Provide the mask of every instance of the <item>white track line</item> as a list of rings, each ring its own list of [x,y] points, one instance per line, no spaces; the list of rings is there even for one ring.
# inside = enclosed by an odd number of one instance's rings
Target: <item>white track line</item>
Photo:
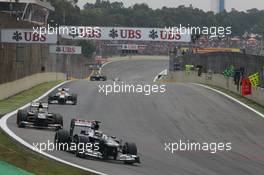
[[[158,78],[159,75],[165,75],[165,74],[167,71],[167,69],[164,69],[164,70],[160,72],[160,73],[156,75],[153,81],[154,82],[156,82]]]
[[[203,87],[207,89],[211,90],[220,94],[234,101],[248,109],[252,111],[263,118],[264,118],[264,114],[263,114],[256,110],[244,103],[230,96],[225,93],[210,87],[202,84],[194,83],[190,83],[192,84]]]
[[[18,136],[12,131],[8,128],[7,124],[7,120],[12,116],[16,114],[18,110],[17,108],[16,110],[9,113],[3,116],[0,120],[0,127],[10,136],[23,145],[34,151],[39,153],[47,157],[55,160],[68,165],[93,173],[100,175],[108,175],[101,172],[100,172],[87,168],[78,165],[64,160],[47,153],[36,149],[35,147],[24,140]],[[54,87],[45,93],[41,96],[34,100],[34,101],[38,101],[44,98],[45,97],[54,90],[62,85],[67,83],[71,81],[65,81]],[[24,109],[30,105],[30,103],[29,103],[18,109],[20,109]]]
[[[118,60],[116,61],[111,61],[103,63],[100,69],[99,70],[99,74],[101,74],[101,72],[102,68],[106,66],[107,64],[111,64],[109,63],[120,61]]]

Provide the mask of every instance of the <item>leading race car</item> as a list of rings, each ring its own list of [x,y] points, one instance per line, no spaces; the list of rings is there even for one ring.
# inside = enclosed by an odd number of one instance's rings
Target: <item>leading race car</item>
[[[140,159],[137,153],[137,146],[133,143],[127,142],[123,144],[121,140],[117,140],[115,136],[109,136],[105,134],[99,130],[99,124],[102,122],[97,121],[93,121],[78,119],[71,119],[70,131],[64,130],[58,130],[55,135],[55,144],[57,145],[57,149],[72,152],[78,157],[83,158],[87,156],[95,157],[100,159],[107,160],[111,160],[122,161],[127,164],[140,163]],[[75,150],[71,149],[75,147]]]
[[[17,117],[17,123],[18,127],[28,127],[47,128],[52,128],[58,130],[58,129],[62,129],[63,125],[63,119],[61,115],[59,114],[49,113],[48,110],[48,104],[46,103],[38,102],[34,102],[32,103],[31,103],[28,111],[26,110],[18,110]]]
[[[49,95],[48,99],[48,103],[51,104],[73,104],[73,105],[77,104],[77,94],[73,94],[69,93],[69,89],[67,88],[59,88],[57,93]]]
[[[94,73],[92,76],[91,74],[90,81],[106,81],[107,79],[107,77],[99,73]]]

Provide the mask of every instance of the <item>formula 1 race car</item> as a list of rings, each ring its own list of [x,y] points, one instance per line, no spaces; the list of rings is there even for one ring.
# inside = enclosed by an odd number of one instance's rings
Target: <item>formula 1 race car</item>
[[[57,93],[49,95],[48,99],[48,103],[51,104],[70,104],[74,105],[77,104],[77,94],[71,94],[69,93],[69,89],[65,88],[59,88]]]
[[[29,111],[25,110],[18,110],[17,117],[17,124],[19,128],[27,127],[48,128],[61,129],[63,126],[63,119],[61,115],[59,114],[49,113],[48,110],[48,104],[46,103],[38,102],[34,102],[30,104]]]
[[[96,73],[92,75],[91,74],[90,81],[106,81],[107,79],[107,77],[98,73]]]
[[[93,121],[78,119],[71,119],[70,131],[64,130],[58,130],[55,135],[55,142],[54,142],[58,149],[75,153],[76,157],[84,158],[87,156],[94,157],[105,160],[110,160],[121,161],[127,164],[140,163],[140,159],[137,153],[137,146],[133,143],[127,142],[122,145],[122,141],[118,140],[113,136],[109,136],[100,131],[99,128],[100,121]],[[72,148],[77,148],[74,150],[70,149]]]

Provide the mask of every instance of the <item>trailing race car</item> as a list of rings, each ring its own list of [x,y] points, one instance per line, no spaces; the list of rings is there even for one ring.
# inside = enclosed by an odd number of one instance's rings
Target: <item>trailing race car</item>
[[[100,74],[100,73],[96,73],[92,75],[91,74],[90,81],[106,81],[107,79],[107,77],[103,75]]]
[[[57,131],[55,135],[55,143],[58,149],[75,153],[76,157],[84,158],[88,156],[94,157],[105,160],[111,160],[122,161],[127,164],[140,163],[140,159],[137,153],[137,148],[135,144],[127,142],[122,145],[122,141],[118,140],[113,136],[109,136],[105,134],[101,131],[99,131],[99,124],[102,122],[97,121],[93,121],[77,119],[71,119],[70,131],[64,130],[62,129]],[[75,150],[71,149],[74,148]]]
[[[28,127],[47,128],[62,129],[63,125],[63,119],[61,115],[59,114],[49,113],[48,110],[48,104],[46,103],[38,102],[34,102],[30,104],[30,106],[29,111],[25,110],[18,110],[17,117],[17,123],[18,127]]]
[[[71,94],[69,93],[69,89],[65,88],[59,88],[57,93],[49,95],[48,99],[48,103],[51,104],[73,104],[73,105],[77,104],[77,94]]]

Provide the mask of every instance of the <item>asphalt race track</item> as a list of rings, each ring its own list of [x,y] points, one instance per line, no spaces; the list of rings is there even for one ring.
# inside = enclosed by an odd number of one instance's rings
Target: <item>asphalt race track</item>
[[[49,153],[65,160],[105,173],[113,175],[264,175],[264,119],[240,105],[216,93],[198,86],[190,84],[168,84],[166,93],[147,96],[140,94],[129,93],[104,95],[98,92],[98,84],[112,83],[111,79],[119,77],[121,81],[129,83],[152,83],[155,75],[168,67],[168,61],[121,61],[109,64],[104,68],[103,73],[107,75],[110,80],[106,82],[91,82],[83,80],[74,81],[64,85],[74,92],[78,93],[78,104],[75,106],[70,106],[50,105],[50,111],[63,114],[64,120],[64,127],[68,129],[70,119],[74,117],[89,119],[96,119],[102,121],[101,129],[110,135],[114,135],[126,141],[131,141],[137,144],[142,163],[138,165],[133,166],[115,162],[105,162],[98,160],[80,159],[69,153],[58,151],[54,151]],[[164,150],[164,142],[177,142],[180,140],[189,140],[195,142],[232,142],[232,150],[227,152],[218,152],[214,154],[208,152],[198,151],[178,151],[172,154]],[[12,131],[29,143],[53,141],[54,137],[54,132],[46,130],[28,129],[21,129],[16,126],[16,117],[14,116],[8,120],[8,125]]]

